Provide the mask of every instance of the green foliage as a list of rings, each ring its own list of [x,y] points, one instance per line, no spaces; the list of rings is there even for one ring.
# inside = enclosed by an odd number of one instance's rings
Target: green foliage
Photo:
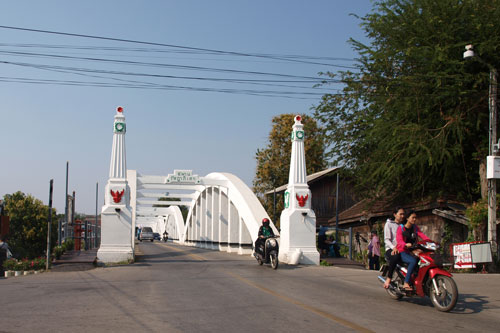
[[[3,263],[3,268],[6,270],[10,271],[14,271],[17,266],[17,260],[14,258],[9,258],[11,259],[6,259]]]
[[[10,223],[9,244],[14,254],[20,257],[34,258],[42,255],[46,252],[47,244],[47,231],[48,207],[43,204],[42,201],[35,198],[31,195],[27,195],[19,191],[12,194],[8,194],[4,196],[6,214],[10,217]],[[51,244],[55,244],[57,240],[57,220],[53,219],[52,224]],[[54,208],[51,216],[56,216]]]
[[[329,263],[325,260],[321,260],[320,263],[321,266],[331,266],[333,265]]]
[[[5,270],[14,271],[22,271],[37,270],[41,270],[46,268],[46,259],[43,257],[39,257],[34,259],[29,259],[25,258],[21,260],[18,260],[14,258],[8,259],[4,261],[3,266]]]
[[[64,252],[72,251],[74,248],[74,240],[72,239],[67,239],[62,243],[63,251]]]
[[[178,206],[181,212],[183,217],[184,223],[186,222],[187,216],[189,212],[189,208],[188,210],[187,206]],[[162,197],[157,200],[159,201],[181,201],[181,198],[171,197]],[[170,205],[158,204],[153,204],[152,207],[162,207],[166,208],[171,206]]]
[[[465,214],[469,219],[469,234],[468,241],[481,241],[485,239],[485,235],[484,231],[487,225],[488,217],[488,208],[487,199],[481,199],[475,202],[467,208]]]
[[[339,251],[341,256],[342,257],[346,257],[346,259],[349,255],[349,247],[347,246],[341,246]]]
[[[445,220],[444,231],[444,235],[441,240],[441,246],[438,251],[439,253],[444,254],[448,254],[449,250],[449,246],[451,243],[453,239],[453,235],[452,222]]]
[[[463,58],[464,46],[473,42],[477,54],[496,68],[500,68],[500,0],[386,0],[377,2],[373,11],[361,18],[362,27],[370,41],[369,46],[355,40],[350,41],[358,55],[358,70],[324,75],[338,79],[346,85],[340,94],[325,94],[315,111],[315,116],[325,124],[330,139],[328,156],[333,158],[335,164],[346,166],[358,185],[358,191],[368,198],[375,198],[382,195],[401,200],[449,194],[457,195],[460,199],[470,201],[478,197],[479,165],[487,153],[488,131],[488,68],[477,61],[465,62]]]
[[[55,246],[53,249],[52,255],[57,259],[61,259],[60,258],[64,252],[64,248],[61,246]]]
[[[381,254],[379,258],[380,264],[381,265],[385,264],[386,263],[385,258],[385,248],[384,229],[384,222],[382,221],[377,221],[375,225],[375,229],[377,232],[378,237],[380,242],[380,250]]]
[[[288,183],[291,149],[292,144],[290,138],[295,115],[293,114],[282,114],[272,118],[272,127],[269,137],[269,141],[267,145],[264,149],[258,149],[256,154],[257,166],[256,174],[253,183],[254,191],[260,199],[269,215],[273,219],[273,195],[264,196],[264,193],[275,188]],[[304,144],[306,159],[307,174],[309,174],[323,170],[327,165],[325,157],[325,135],[323,129],[318,126],[316,120],[304,114],[302,122],[304,125],[305,139]],[[283,208],[283,198],[277,195],[276,211],[278,216]],[[276,224],[277,221],[272,221]]]

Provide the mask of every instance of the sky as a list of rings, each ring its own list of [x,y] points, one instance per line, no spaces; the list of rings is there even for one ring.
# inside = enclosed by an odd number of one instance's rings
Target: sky
[[[335,92],[342,87],[334,84],[312,88],[321,79],[320,72],[346,70],[353,66],[356,55],[348,41],[350,37],[367,43],[358,19],[350,13],[363,16],[372,10],[370,0],[252,0],[162,0],[134,1],[130,0],[38,1],[4,1],[0,16],[0,196],[20,191],[32,195],[48,204],[50,179],[54,179],[53,205],[59,213],[64,213],[66,162],[69,161],[69,192],[76,191],[76,212],[95,214],[97,182],[99,186],[99,206],[103,205],[103,191],[108,178],[115,111],[118,106],[123,106],[127,124],[126,143],[127,167],[145,175],[167,175],[175,169],[188,169],[201,176],[214,172],[228,172],[238,176],[251,188],[256,169],[255,152],[267,145],[272,117],[283,113],[312,114],[312,108],[320,102],[322,94]]]

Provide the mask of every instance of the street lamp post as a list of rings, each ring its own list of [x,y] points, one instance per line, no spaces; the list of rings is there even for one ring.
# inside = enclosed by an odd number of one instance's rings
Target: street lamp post
[[[471,58],[475,58],[484,64],[487,65],[490,71],[489,92],[489,156],[495,156],[498,149],[498,144],[496,144],[497,138],[497,90],[498,72],[492,65],[486,62],[477,55],[475,53],[472,45],[467,45],[465,48],[466,50],[463,55],[464,59]],[[496,178],[490,178],[487,180],[488,184],[488,240],[491,244],[493,251],[498,254],[498,249],[496,233]]]

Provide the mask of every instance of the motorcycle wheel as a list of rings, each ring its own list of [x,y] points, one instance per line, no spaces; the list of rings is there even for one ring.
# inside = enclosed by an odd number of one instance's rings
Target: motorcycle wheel
[[[277,269],[278,267],[278,263],[279,265],[277,254],[274,252],[273,251],[270,255],[270,259],[271,265],[273,269]]]
[[[263,265],[263,262],[261,258],[259,256],[257,259],[259,265]]]
[[[439,295],[437,294],[433,284],[431,283],[430,291],[429,292],[432,303],[436,309],[443,312],[447,312],[453,309],[457,303],[458,297],[458,289],[453,279],[447,276],[441,275],[436,275],[435,278],[438,289]]]
[[[390,288],[386,289],[386,291],[391,298],[397,300],[401,299],[404,295],[399,292],[398,292],[403,284],[403,282],[400,277],[395,271],[392,278],[391,279],[391,284],[396,288]]]

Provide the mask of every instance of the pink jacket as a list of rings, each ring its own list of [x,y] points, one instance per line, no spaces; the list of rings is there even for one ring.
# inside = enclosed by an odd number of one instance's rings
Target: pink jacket
[[[406,247],[406,243],[404,239],[403,238],[403,229],[401,225],[400,225],[397,230],[396,238],[397,240],[397,249],[401,252],[408,251]],[[416,228],[417,236],[418,237],[425,241],[430,241],[430,240],[425,234],[421,232],[419,228],[415,225],[414,227]]]

